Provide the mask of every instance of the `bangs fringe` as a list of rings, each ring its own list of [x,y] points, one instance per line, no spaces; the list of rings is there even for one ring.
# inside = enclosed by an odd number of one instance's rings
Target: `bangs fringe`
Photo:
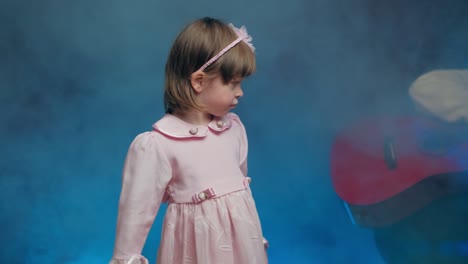
[[[225,83],[229,82],[234,78],[240,77],[243,78],[247,77],[254,73],[256,69],[256,64],[255,55],[248,45],[242,42],[241,42],[226,53],[215,63],[214,63],[212,71],[220,73]]]

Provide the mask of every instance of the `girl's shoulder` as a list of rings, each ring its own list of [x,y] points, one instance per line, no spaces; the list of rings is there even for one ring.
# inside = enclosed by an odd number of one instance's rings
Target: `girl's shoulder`
[[[154,131],[147,131],[139,133],[135,136],[132,142],[132,145],[136,146],[140,146],[159,145],[160,143],[160,138],[159,140],[160,135]]]
[[[243,122],[242,122],[240,117],[235,113],[231,112],[230,112],[225,116],[227,117],[233,121],[241,125],[242,126],[243,126]]]
[[[231,112],[226,115],[231,121],[232,125],[232,126],[236,126],[240,127],[244,134],[245,132],[245,127],[239,116],[236,114]]]

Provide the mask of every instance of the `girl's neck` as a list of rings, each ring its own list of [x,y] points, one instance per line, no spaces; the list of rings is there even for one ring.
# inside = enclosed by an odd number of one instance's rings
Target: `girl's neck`
[[[195,110],[183,111],[180,110],[176,110],[171,114],[182,120],[185,122],[196,125],[208,125],[213,119],[213,115],[199,111]]]

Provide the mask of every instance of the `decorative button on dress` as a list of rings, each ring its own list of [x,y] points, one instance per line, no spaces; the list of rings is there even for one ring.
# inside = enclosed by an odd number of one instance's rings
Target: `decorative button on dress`
[[[147,259],[141,255],[149,230],[162,202],[169,202],[165,216],[157,259],[158,264],[196,263],[201,264],[263,264],[268,262],[260,223],[254,200],[249,187],[250,180],[247,176],[247,156],[248,148],[245,128],[237,115],[230,113],[221,118],[216,118],[207,126],[189,124],[170,114],[166,115],[153,125],[154,131],[139,134],[130,146],[124,166],[114,254],[110,264],[147,263]]]

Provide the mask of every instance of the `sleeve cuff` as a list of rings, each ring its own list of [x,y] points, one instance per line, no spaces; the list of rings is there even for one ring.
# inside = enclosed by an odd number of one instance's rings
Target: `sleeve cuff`
[[[122,259],[112,258],[109,263],[110,264],[149,264],[148,260],[144,257],[140,255],[134,255],[128,259]]]

